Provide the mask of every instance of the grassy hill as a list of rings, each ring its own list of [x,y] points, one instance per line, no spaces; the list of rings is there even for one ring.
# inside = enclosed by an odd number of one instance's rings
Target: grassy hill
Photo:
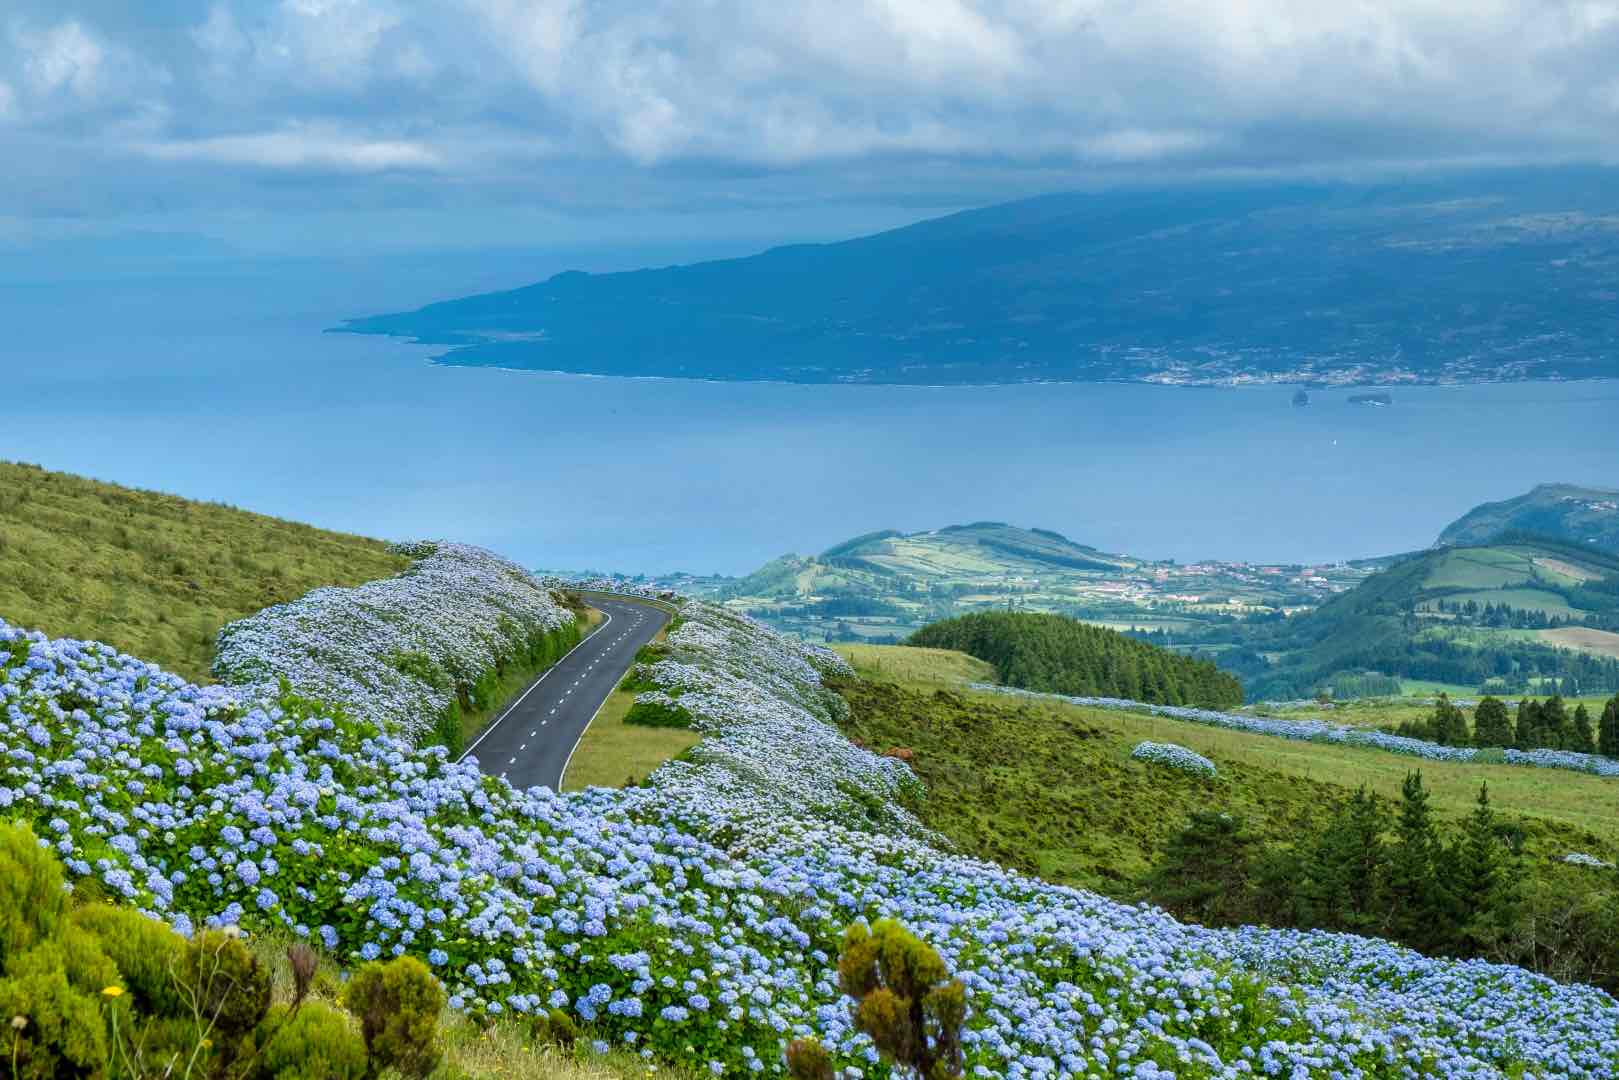
[[[1138,713],[1078,707],[1052,699],[1013,699],[970,691],[964,684],[979,677],[971,657],[905,647],[839,646],[861,679],[840,686],[852,708],[844,727],[851,737],[876,750],[903,749],[929,792],[917,809],[923,820],[972,855],[996,860],[1053,882],[1075,885],[1133,901],[1150,895],[1149,877],[1170,841],[1196,811],[1219,811],[1244,819],[1258,846],[1279,851],[1321,834],[1331,810],[1362,785],[1389,802],[1398,800],[1406,775],[1420,766],[1434,812],[1444,828],[1456,827],[1473,808],[1480,783],[1487,783],[1504,835],[1522,835],[1528,912],[1561,928],[1546,934],[1548,970],[1552,952],[1575,964],[1578,947],[1557,937],[1579,921],[1573,913],[1619,903],[1611,877],[1562,861],[1572,851],[1611,861],[1619,856],[1619,783],[1598,776],[1541,769],[1412,759],[1370,748],[1282,739]],[[1219,776],[1209,780],[1132,760],[1131,749],[1144,740],[1178,743],[1215,762]],[[1579,976],[1613,981],[1612,967]]]
[[[1619,554],[1619,491],[1564,484],[1542,484],[1522,496],[1478,506],[1445,528],[1436,541],[1437,546],[1461,546],[1488,543],[1507,533],[1527,533]]]
[[[621,375],[925,384],[1119,380],[1214,384],[1238,375],[1289,382],[1388,384],[1395,381],[1612,376],[1619,330],[1596,296],[1619,285],[1615,235],[1606,223],[1619,206],[1619,188],[1606,170],[1566,169],[1531,173],[1483,172],[1390,184],[1272,184],[1059,194],[974,210],[840,243],[783,247],[745,258],[609,274],[565,273],[525,288],[446,301],[415,311],[351,320],[349,331],[403,335],[451,347],[448,363]]]
[[[0,618],[51,634],[104,641],[195,680],[206,680],[215,636],[222,624],[325,585],[353,585],[400,572],[409,562],[380,541],[320,529],[228,507],[114,485],[23,464],[0,463]]]
[[[1577,692],[1615,689],[1619,668],[1608,649],[1608,637],[1619,628],[1619,557],[1545,538],[1508,536],[1493,545],[1441,547],[1410,556],[1306,614],[1246,629],[1247,652],[1222,654],[1244,676],[1254,697],[1306,697],[1336,673],[1361,670],[1473,688],[1489,685],[1504,692],[1534,691],[1539,676],[1572,677]]]
[[[981,522],[912,533],[884,530],[853,538],[814,556],[786,555],[706,593],[779,628],[812,640],[863,640],[893,643],[930,622],[978,611],[1012,609],[1060,614],[1120,629],[1161,629],[1176,637],[1251,614],[1308,608],[1364,579],[1378,563],[1323,567],[1269,566],[1222,562],[1179,564],[1104,552],[1048,530]]]

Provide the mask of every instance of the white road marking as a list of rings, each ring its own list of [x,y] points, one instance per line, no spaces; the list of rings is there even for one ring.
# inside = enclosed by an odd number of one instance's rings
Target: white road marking
[[[524,744],[520,744],[520,752],[524,750],[526,750],[526,743]]]
[[[515,756],[509,760],[509,764],[515,764],[516,760]]]

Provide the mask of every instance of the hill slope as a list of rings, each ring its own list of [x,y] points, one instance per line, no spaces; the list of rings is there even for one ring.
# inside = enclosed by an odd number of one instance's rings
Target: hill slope
[[[1619,663],[1599,655],[1570,653],[1559,648],[1558,627],[1619,628],[1619,557],[1543,539],[1523,537],[1487,546],[1435,548],[1409,557],[1309,613],[1252,628],[1248,640],[1255,650],[1272,655],[1274,662],[1244,670],[1251,696],[1276,698],[1308,695],[1333,673],[1360,670],[1476,687],[1487,682],[1504,693],[1528,690],[1536,676],[1573,677],[1580,692],[1612,690],[1619,681]]]
[[[127,488],[26,465],[0,462],[0,560],[7,571],[0,578],[0,618],[54,635],[100,640],[149,659],[194,680],[207,680],[215,636],[223,624],[326,585],[354,585],[400,572],[410,561],[380,541],[320,529],[228,507]]]
[[[979,610],[1008,608],[1061,614],[1120,628],[1145,627],[1178,636],[1245,614],[1304,609],[1359,582],[1382,562],[1328,567],[1274,566],[1216,562],[1177,564],[1103,552],[1048,530],[981,522],[913,533],[884,530],[855,537],[814,556],[784,555],[749,575],[705,592],[778,628],[812,639],[895,641],[931,622]]]
[[[1445,528],[1436,541],[1438,547],[1487,543],[1505,533],[1514,532],[1534,534],[1619,554],[1619,490],[1583,487],[1566,484],[1542,484],[1525,494],[1508,500],[1480,505]]]
[[[611,274],[564,273],[529,287],[438,303],[415,311],[350,320],[344,330],[399,335],[454,347],[446,362],[600,374],[916,384],[1123,380],[1210,384],[1233,378],[1342,384],[1614,375],[1619,330],[1598,298],[1619,288],[1618,186],[1603,169],[1490,174],[1389,185],[1262,186],[1061,194],[975,210],[840,243],[777,248],[752,257]]]
[[[959,651],[993,664],[1002,683],[1018,688],[1067,694],[1125,698],[1144,702],[1220,708],[1241,704],[1243,694],[1235,678],[1219,671],[1213,664],[1161,649],[1116,632],[1050,614],[984,612],[936,623],[917,632],[908,642],[916,646]]]

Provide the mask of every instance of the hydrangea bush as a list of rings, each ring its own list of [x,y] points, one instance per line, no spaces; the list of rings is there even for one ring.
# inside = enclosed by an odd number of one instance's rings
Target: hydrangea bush
[[[644,788],[559,795],[541,787],[523,791],[387,731],[385,713],[337,707],[264,687],[198,687],[100,644],[47,639],[0,624],[0,815],[26,818],[72,870],[187,932],[203,924],[283,925],[352,961],[406,953],[423,959],[446,984],[457,1008],[493,1014],[566,1012],[599,1039],[722,1076],[783,1075],[783,1046],[799,1036],[820,1039],[844,1076],[889,1076],[836,989],[835,954],[849,923],[893,917],[934,947],[967,989],[966,1068],[973,1077],[1607,1077],[1619,1070],[1619,1004],[1598,991],[1491,964],[1428,959],[1386,942],[1315,932],[1205,929],[949,853],[904,807],[918,783],[905,764],[853,747],[832,726],[844,706],[822,681],[848,669],[833,653],[792,643],[744,618],[689,601],[665,655],[644,674],[689,711],[705,738],[688,760],[662,767]]]
[[[1179,744],[1143,741],[1134,747],[1131,758],[1160,765],[1194,774],[1209,777],[1217,776],[1217,769],[1209,759]]]
[[[457,689],[474,685],[499,663],[519,654],[535,635],[553,633],[573,624],[573,616],[540,581],[517,565],[478,547],[446,543],[425,543],[402,548],[416,560],[403,574],[350,588],[326,587],[227,625],[220,632],[213,669],[219,680],[246,688],[248,696],[272,697],[283,680],[301,693],[343,703],[392,732],[420,740],[456,700]]]
[[[1564,769],[1611,777],[1619,776],[1619,761],[1594,754],[1548,749],[1531,750],[1455,747],[1379,731],[1334,724],[1318,719],[1286,719],[1255,716],[1190,707],[1149,704],[1124,699],[1060,695],[976,682],[973,689],[1017,696],[1053,699],[1080,706],[1143,712],[1198,724],[1290,739],[1362,746],[1439,761],[1502,764]]]

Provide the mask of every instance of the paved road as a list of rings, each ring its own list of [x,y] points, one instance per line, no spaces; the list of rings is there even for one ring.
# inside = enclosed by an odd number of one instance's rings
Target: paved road
[[[671,616],[662,609],[629,601],[594,599],[590,603],[609,617],[605,623],[528,688],[465,752],[488,774],[503,777],[520,789],[541,784],[558,791],[567,760],[599,707],[622,679],[639,648],[651,640]]]

